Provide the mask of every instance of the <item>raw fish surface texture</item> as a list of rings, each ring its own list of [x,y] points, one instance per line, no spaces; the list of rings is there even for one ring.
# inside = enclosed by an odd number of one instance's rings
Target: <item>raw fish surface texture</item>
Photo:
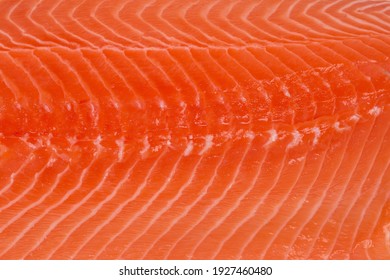
[[[0,259],[348,259],[390,259],[390,1],[380,0],[0,0]]]

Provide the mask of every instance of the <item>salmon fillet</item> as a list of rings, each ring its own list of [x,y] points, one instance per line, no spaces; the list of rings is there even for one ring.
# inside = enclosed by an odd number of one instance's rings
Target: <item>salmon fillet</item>
[[[0,259],[390,259],[390,2],[384,1],[246,0],[149,0],[2,0],[0,4],[0,184]]]

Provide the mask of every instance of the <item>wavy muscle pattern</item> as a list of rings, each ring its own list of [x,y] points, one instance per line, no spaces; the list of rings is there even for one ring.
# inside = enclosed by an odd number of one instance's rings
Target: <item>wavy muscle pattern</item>
[[[265,0],[261,1],[217,0],[180,1],[176,0],[50,0],[0,1],[0,189],[0,259],[390,259],[390,130],[390,22],[388,1],[364,1]]]

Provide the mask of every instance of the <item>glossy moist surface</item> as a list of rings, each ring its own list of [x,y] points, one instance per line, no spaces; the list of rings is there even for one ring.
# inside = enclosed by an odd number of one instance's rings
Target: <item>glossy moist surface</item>
[[[345,1],[281,0],[251,1],[222,0],[180,1],[21,0],[0,2],[0,174],[0,259],[390,259],[390,106],[390,5],[388,1]]]

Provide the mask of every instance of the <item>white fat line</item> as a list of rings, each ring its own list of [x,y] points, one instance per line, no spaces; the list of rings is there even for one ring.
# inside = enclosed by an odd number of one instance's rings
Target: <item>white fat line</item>
[[[338,121],[336,121],[333,126],[334,129],[339,132],[342,132],[350,129],[351,128],[347,126],[345,127],[340,127],[340,122]]]
[[[211,135],[206,135],[205,138],[205,143],[203,148],[199,153],[199,155],[202,155],[213,146],[213,141],[212,141],[214,137]]]
[[[268,140],[264,145],[265,146],[271,145],[270,144],[275,142],[278,138],[278,134],[276,130],[275,129],[271,129],[266,132],[268,132],[270,136]]]
[[[317,145],[318,143],[318,141],[321,135],[321,131],[318,127],[314,127],[313,129],[312,127],[312,131],[314,134],[313,145]]]
[[[291,96],[291,95],[286,86],[282,86],[282,91],[285,96],[290,98]]]
[[[371,109],[370,109],[368,113],[371,115],[376,117],[377,116],[381,113],[382,113],[382,108],[378,107],[379,106],[375,106]]]
[[[150,146],[150,144],[148,140],[148,136],[145,136],[143,142],[143,148],[140,152],[141,155],[143,155],[149,150]]]
[[[244,135],[244,137],[252,140],[255,138],[255,133],[252,131],[246,131]]]
[[[350,119],[352,121],[356,122],[362,117],[358,114],[355,114],[351,116]]]
[[[184,152],[184,156],[186,156],[190,155],[193,149],[193,142],[191,139],[188,143],[186,148]]]
[[[292,132],[293,140],[288,144],[287,148],[291,148],[296,146],[300,143],[302,142],[302,134],[297,130],[296,130]]]
[[[77,141],[77,140],[76,136],[67,136],[66,138],[71,148]]]
[[[119,149],[118,154],[118,160],[120,163],[123,159],[124,149],[125,146],[124,145],[125,138],[123,137],[122,137],[121,138],[116,140],[115,142]]]
[[[29,139],[30,135],[27,133],[22,136],[24,137],[20,137],[20,140],[24,142],[28,147],[34,150],[38,148],[38,147],[29,141]]]

